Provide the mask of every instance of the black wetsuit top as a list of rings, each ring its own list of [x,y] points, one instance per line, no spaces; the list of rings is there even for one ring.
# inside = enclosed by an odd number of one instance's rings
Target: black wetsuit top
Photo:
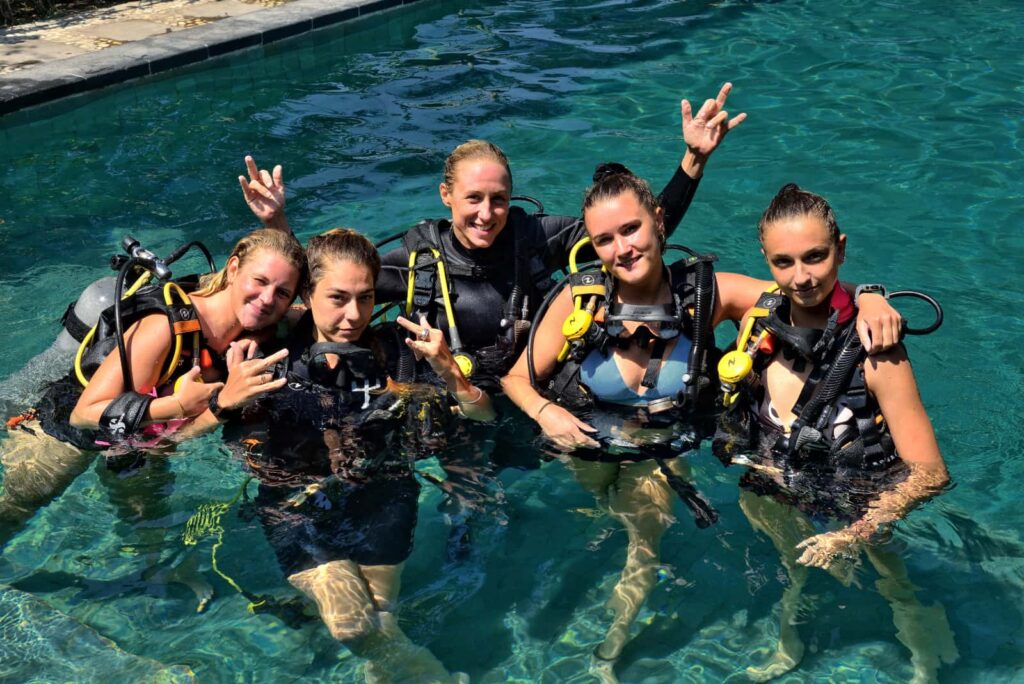
[[[444,437],[438,434],[432,443],[427,417],[449,414],[444,395],[433,388],[423,388],[422,393],[410,391],[401,397],[388,389],[388,377],[399,377],[398,363],[402,354],[412,355],[403,349],[394,323],[387,323],[368,331],[360,345],[371,357],[361,361],[360,380],[336,376],[337,371],[319,371],[310,356],[312,333],[312,315],[307,311],[289,339],[290,355],[286,386],[260,399],[256,410],[248,413],[265,426],[265,433],[256,435],[262,447],[247,454],[247,461],[265,485],[301,487],[332,476],[353,484],[410,476],[417,449],[437,449]],[[436,425],[433,432],[443,433],[443,425]]]
[[[526,214],[520,207],[511,207],[505,228],[489,248],[469,250],[455,239],[448,220],[438,221],[442,251],[449,260],[478,269],[479,275],[450,275],[453,308],[459,333],[465,349],[471,353],[493,346],[503,334],[501,324],[515,281],[516,262],[514,255],[517,235],[525,235],[525,243],[531,251],[531,284],[534,291],[529,300],[528,320],[532,318],[543,296],[551,285],[550,274],[566,266],[570,250],[587,233],[580,217]],[[382,256],[383,267],[375,289],[378,303],[406,300],[409,251],[403,244]],[[665,227],[668,235],[676,228],[690,205],[699,183],[677,166],[675,174],[662,191],[659,200],[665,212]],[[498,379],[510,369],[521,349],[509,349],[500,354],[501,358],[490,364],[473,381],[482,380],[487,390],[496,388]],[[445,331],[448,327],[443,310],[437,306],[437,313],[429,323]],[[580,261],[594,258],[583,252]]]
[[[404,561],[411,553],[420,487],[414,476],[413,461],[420,449],[432,450],[443,446],[443,437],[430,428],[432,415],[441,423],[452,414],[435,388],[423,388],[421,396],[413,386],[395,393],[388,389],[387,378],[399,377],[400,340],[390,323],[368,332],[363,341],[373,354],[373,361],[361,361],[361,378],[357,381],[350,376],[332,377],[330,371],[319,371],[311,356],[312,316],[307,312],[288,341],[291,350],[287,386],[260,400],[258,409],[265,414],[265,431],[248,442],[246,464],[261,481],[255,505],[265,533],[286,575],[337,560],[350,560],[363,565],[393,565]]]

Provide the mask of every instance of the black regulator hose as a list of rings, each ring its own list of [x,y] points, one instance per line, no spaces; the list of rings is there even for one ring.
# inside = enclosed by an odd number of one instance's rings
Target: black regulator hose
[[[818,424],[826,406],[832,405],[848,383],[850,376],[866,355],[855,327],[851,326],[845,343],[823,379],[819,383],[792,426],[791,434],[790,453],[794,453],[802,447],[805,442],[816,437],[813,433],[808,436],[802,428],[812,426],[819,434],[822,426]]]
[[[124,329],[121,308],[125,278],[132,268],[141,266],[146,269],[150,264],[148,260],[130,257],[120,267],[115,281],[114,298],[114,314],[117,346],[119,353],[123,380],[125,384],[125,391],[134,391],[134,382],[124,340]]]
[[[698,528],[704,529],[717,522],[719,515],[716,509],[704,498],[693,484],[679,476],[669,468],[667,462],[661,457],[654,455],[654,459],[671,487],[683,502],[691,511],[694,517],[694,521]]]
[[[691,404],[691,411],[696,410],[699,395],[704,385],[711,381],[705,376],[707,368],[706,360],[708,331],[706,326],[707,322],[702,314],[708,305],[714,306],[714,278],[713,271],[706,261],[701,260],[695,265],[696,287],[694,304],[693,331],[693,342],[691,346],[688,372],[691,374],[689,386],[689,392]],[[711,301],[706,301],[710,295]]]
[[[929,334],[937,329],[942,325],[944,318],[943,310],[939,302],[930,296],[920,292],[908,290],[903,290],[890,293],[889,296],[890,299],[901,297],[911,297],[923,300],[932,306],[936,315],[935,321],[931,325],[924,328],[912,328],[908,326],[904,326],[903,333],[910,335],[924,335]]]
[[[536,333],[540,323],[543,319],[544,315],[556,296],[568,285],[570,279],[566,278],[556,285],[545,297],[533,318],[533,324],[529,329],[526,351],[527,359],[528,375],[531,386],[537,388],[536,377],[536,373],[533,356],[533,346]]]
[[[193,246],[202,252],[206,259],[211,273],[217,270],[215,262],[208,248],[201,242],[197,240],[188,243],[176,249],[164,259],[164,263],[168,265],[178,260],[188,252]]]

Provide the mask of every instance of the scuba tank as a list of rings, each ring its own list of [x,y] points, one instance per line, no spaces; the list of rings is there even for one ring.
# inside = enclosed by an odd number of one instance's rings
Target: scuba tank
[[[71,364],[82,338],[97,322],[101,312],[114,303],[115,276],[106,276],[96,280],[84,289],[76,300],[69,305],[61,319],[62,328],[55,340],[48,348],[31,359],[21,368],[0,385],[0,410],[6,415],[13,414],[35,401],[41,388],[65,375]]]
[[[76,350],[87,332],[98,322],[100,313],[114,303],[114,293],[116,278],[112,276],[106,276],[95,281],[85,288],[74,303],[69,306],[61,320],[62,329],[53,345],[64,352],[72,353]]]
[[[68,306],[60,320],[62,328],[50,347],[34,357],[23,367],[0,385],[0,410],[6,415],[12,415],[38,400],[41,389],[63,377],[72,366],[82,342],[98,324],[104,311],[112,310],[118,302],[117,291],[124,290],[123,279],[130,274],[138,276],[148,273],[161,280],[170,276],[167,266],[183,256],[191,247],[196,247],[206,256],[211,270],[215,270],[209,251],[199,242],[190,242],[161,260],[130,236],[126,236],[120,245],[127,254],[111,256],[110,266],[119,276],[106,276],[98,279],[86,287],[75,301]]]

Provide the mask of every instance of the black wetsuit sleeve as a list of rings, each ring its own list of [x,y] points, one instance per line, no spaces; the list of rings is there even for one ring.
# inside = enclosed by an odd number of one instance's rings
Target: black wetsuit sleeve
[[[673,176],[658,196],[658,201],[664,212],[664,222],[667,236],[671,236],[674,231],[678,226],[689,207],[696,192],[700,179],[693,179],[678,165]]]
[[[567,264],[569,252],[576,243],[585,236],[586,232],[581,218],[562,216],[544,216],[539,219],[547,241],[545,259],[547,267],[552,270],[560,269]],[[670,236],[678,226],[689,207],[696,192],[700,179],[693,179],[678,165],[673,176],[662,190],[657,199],[664,212],[666,234]],[[585,261],[596,259],[596,255],[588,248],[581,253],[580,260]]]
[[[376,284],[375,293],[377,304],[405,300],[407,292],[408,252],[404,246],[399,246],[385,253],[382,257],[382,268]]]
[[[562,268],[567,264],[569,252],[574,244],[585,235],[585,229],[581,218],[568,216],[549,216],[545,215],[538,218],[545,241],[544,257],[545,267],[552,272]]]

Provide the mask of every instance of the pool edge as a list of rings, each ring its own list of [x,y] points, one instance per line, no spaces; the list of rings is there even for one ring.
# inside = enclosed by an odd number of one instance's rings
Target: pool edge
[[[261,46],[379,12],[417,3],[423,0],[296,0],[285,5],[223,20],[188,30],[155,36],[102,50],[22,69],[0,78],[0,117],[29,108],[127,81],[146,77],[241,50]]]

